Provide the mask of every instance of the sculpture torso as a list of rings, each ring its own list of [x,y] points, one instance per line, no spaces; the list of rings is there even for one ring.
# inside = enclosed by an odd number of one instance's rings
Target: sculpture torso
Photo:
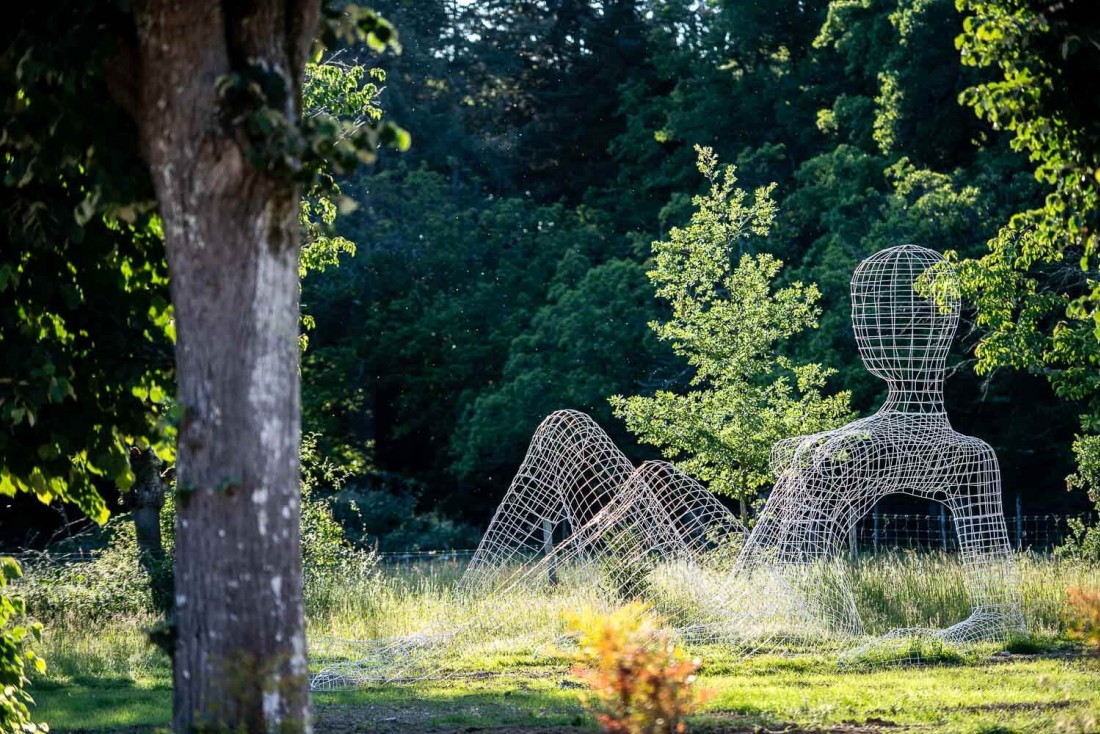
[[[944,502],[953,513],[960,547],[966,557],[1005,558],[1009,551],[1001,503],[999,474],[995,454],[984,441],[953,431],[942,400],[947,353],[960,317],[959,286],[953,269],[937,252],[909,245],[883,250],[860,263],[852,278],[852,322],[860,355],[868,370],[888,383],[888,395],[878,412],[831,431],[780,441],[771,455],[778,480],[741,555],[741,573],[765,567],[778,568],[776,578],[791,596],[790,604],[812,609],[811,618],[832,620],[831,627],[857,632],[861,622],[845,583],[822,578],[824,560],[843,555],[850,528],[884,496],[898,492]],[[976,615],[950,632],[958,638],[986,634],[985,609],[1013,609],[1012,613],[994,614],[998,630],[1017,624],[1018,610],[1008,599],[1013,592],[1006,571],[992,582],[983,576],[974,591]]]
[[[918,479],[925,485],[949,468],[950,460],[960,452],[979,450],[985,443],[952,430],[943,400],[947,353],[958,323],[960,307],[958,282],[949,264],[936,252],[909,244],[879,252],[862,262],[853,275],[851,290],[853,329],[860,355],[869,372],[886,381],[889,393],[881,408],[874,414],[832,431],[793,439],[778,444],[773,459],[777,477],[797,469],[843,473],[846,468],[867,478],[902,482],[894,491],[912,491],[906,485]],[[860,482],[860,490],[867,491],[866,482]]]

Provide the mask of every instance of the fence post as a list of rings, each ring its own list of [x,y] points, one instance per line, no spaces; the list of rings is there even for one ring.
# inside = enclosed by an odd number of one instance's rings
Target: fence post
[[[931,550],[934,542],[932,538],[932,534],[937,531],[934,522],[938,515],[938,507],[941,505],[933,499],[930,503],[930,514],[925,518],[927,521],[927,549]]]
[[[556,559],[553,555],[553,523],[549,520],[543,519],[542,523],[543,545],[544,554],[548,559],[548,574],[550,585],[556,585],[558,581],[556,565]]]
[[[851,560],[853,564],[858,564],[859,559],[858,544],[858,520],[851,525],[849,536],[850,552]]]
[[[1015,511],[1015,526],[1016,546],[1017,550],[1022,550],[1022,502],[1020,492],[1016,492]]]
[[[939,503],[939,521],[941,541],[942,548],[946,551],[948,548],[948,538],[946,528],[946,507],[943,503]]]
[[[880,540],[880,511],[877,504],[873,507],[873,547],[875,552],[878,552]]]

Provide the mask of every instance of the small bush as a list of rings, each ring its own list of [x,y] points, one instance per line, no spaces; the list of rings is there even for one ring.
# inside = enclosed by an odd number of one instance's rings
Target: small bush
[[[689,659],[657,621],[648,615],[644,605],[632,602],[609,615],[585,618],[574,615],[567,619],[580,644],[573,673],[590,687],[585,702],[587,707],[595,709],[597,718],[604,731],[610,734],[669,734],[686,731],[685,717],[694,711],[704,696],[696,685],[696,673],[700,666],[699,659]]]
[[[1071,619],[1069,627],[1069,632],[1072,637],[1079,639],[1096,648],[1100,653],[1100,590],[1088,590],[1077,588],[1069,588],[1067,593],[1071,611]]]
[[[1100,560],[1100,523],[1088,524],[1077,518],[1072,518],[1068,520],[1069,532],[1064,544],[1055,549],[1055,554],[1062,557],[1087,561],[1095,561]]]
[[[418,498],[416,487],[396,476],[378,472],[362,475],[322,454],[317,432],[303,435],[301,452],[303,499],[303,552],[307,568],[326,566],[324,560],[336,557],[339,547],[391,551],[427,550],[475,547],[480,539],[480,529],[453,521],[436,513],[417,512]]]
[[[1024,655],[1031,655],[1038,654],[1050,651],[1052,648],[1051,642],[1031,634],[1015,632],[1008,635],[1004,646],[1004,650],[1013,654]]]
[[[344,528],[350,540],[360,547],[376,547],[382,552],[476,547],[481,535],[480,529],[445,517],[436,512],[418,512],[418,491],[386,478],[375,475],[350,482],[332,497],[333,515]]]
[[[25,622],[25,603],[21,598],[11,593],[9,582],[21,576],[20,564],[13,558],[3,556],[0,560],[0,731],[25,733],[48,732],[48,727],[44,724],[33,723],[29,707],[34,702],[26,689],[29,684],[27,665],[32,666],[41,673],[45,671],[45,663],[30,647],[30,641],[41,642],[41,628],[39,624]]]
[[[141,564],[133,523],[125,515],[112,519],[104,529],[96,531],[104,537],[104,545],[82,561],[68,561],[64,555],[55,555],[52,549],[40,553],[37,558],[27,564],[25,577],[17,583],[26,600],[28,613],[38,620],[51,624],[101,624],[113,619],[128,617],[145,617],[155,610],[150,573]],[[165,563],[164,573],[171,572]]]

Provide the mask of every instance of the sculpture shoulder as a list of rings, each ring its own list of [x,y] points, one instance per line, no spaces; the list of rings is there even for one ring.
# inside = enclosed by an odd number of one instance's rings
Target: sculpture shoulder
[[[965,455],[978,456],[984,458],[991,458],[996,461],[996,454],[991,445],[982,439],[977,437],[952,431],[954,442]]]

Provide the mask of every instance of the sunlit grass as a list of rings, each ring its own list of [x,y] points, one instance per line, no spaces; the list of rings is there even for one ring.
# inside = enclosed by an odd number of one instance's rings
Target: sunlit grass
[[[1094,721],[1100,668],[1095,661],[1075,655],[1065,658],[1066,587],[1100,588],[1100,568],[1080,562],[1026,554],[1019,559],[1021,595],[1029,633],[1003,644],[930,652],[923,659],[940,664],[915,668],[851,669],[838,667],[836,653],[801,656],[763,655],[747,659],[725,646],[692,645],[692,652],[704,658],[704,682],[716,692],[703,718],[736,719],[739,726],[810,725],[876,719],[903,722],[944,731],[979,731],[1004,724],[1006,731],[1034,731],[1053,727],[1057,721]],[[453,562],[378,569],[307,580],[307,628],[315,649],[322,638],[378,640],[452,632],[451,641],[435,646],[429,664],[452,679],[317,693],[320,722],[325,722],[327,704],[371,705],[371,716],[415,703],[417,720],[432,725],[533,722],[539,710],[562,725],[586,721],[567,680],[567,645],[560,645],[564,610],[597,609],[607,598],[563,586],[553,590],[518,587],[513,594],[478,602],[462,595],[456,586],[462,569]],[[170,707],[170,667],[166,656],[147,642],[144,630],[156,621],[152,616],[124,615],[105,621],[67,617],[47,622],[42,649],[50,668],[34,682],[41,716],[57,728],[167,725]],[[848,570],[867,632],[878,634],[900,627],[944,627],[970,614],[963,569],[954,557],[935,553],[870,556]],[[1005,649],[1026,655],[1040,653],[1039,659],[1002,662],[993,654]],[[464,624],[478,634],[462,636]]]
[[[854,595],[867,632],[878,635],[899,627],[946,627],[965,618],[970,612],[965,573],[956,556],[939,552],[923,553],[909,552],[866,557],[853,569]],[[1100,567],[1075,560],[1030,554],[1018,555],[1019,589],[1027,629],[1033,634],[1060,635],[1065,631],[1066,614],[1069,609],[1066,593],[1068,587],[1100,588]]]

